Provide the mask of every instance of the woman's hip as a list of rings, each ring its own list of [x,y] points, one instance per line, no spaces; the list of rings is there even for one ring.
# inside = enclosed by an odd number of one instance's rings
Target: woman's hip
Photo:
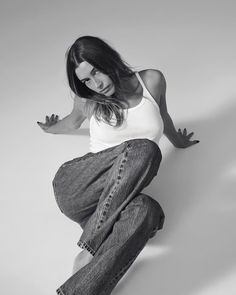
[[[157,158],[160,162],[162,157],[161,152],[157,144],[151,140],[145,139],[134,139],[126,141],[117,146],[111,147],[96,153],[89,152],[83,156],[75,158],[66,162],[61,165],[56,173],[54,178],[52,182],[54,187],[60,184],[67,187],[75,181],[82,185],[88,182],[91,183],[90,179],[101,177],[103,174],[105,172],[111,168],[116,160],[120,155],[126,153],[127,155],[127,150],[142,157],[137,158],[137,161],[141,162],[146,160],[151,157]]]

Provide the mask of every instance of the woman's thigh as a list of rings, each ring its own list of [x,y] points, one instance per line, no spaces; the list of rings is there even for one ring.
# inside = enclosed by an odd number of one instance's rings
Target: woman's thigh
[[[129,148],[129,158],[133,159],[126,171],[126,177],[129,178],[129,173],[133,173],[133,169],[142,170],[145,165],[146,161],[154,161],[155,157],[157,157],[159,162],[160,152],[158,146],[149,140],[145,139],[135,139],[126,141],[119,145],[107,149],[97,153],[88,153],[82,157],[76,158],[63,164],[57,172],[53,181],[53,186],[56,200],[61,211],[67,216],[78,223],[83,227],[86,222],[96,209],[100,200],[100,196],[105,194],[105,192],[115,185],[116,177],[120,172],[116,170],[122,165],[121,161],[125,158]],[[155,170],[159,169],[157,164],[152,166],[156,166]],[[145,186],[149,184],[146,182]],[[130,151],[130,146],[132,147]],[[138,175],[142,172],[140,171]]]
[[[52,182],[55,196],[57,203],[60,209],[66,216],[79,223],[83,224],[83,220],[88,218],[95,210],[107,179],[111,168],[116,160],[125,150],[126,146],[126,141],[121,144],[96,153],[89,153],[81,157],[76,158],[66,162],[59,168]]]

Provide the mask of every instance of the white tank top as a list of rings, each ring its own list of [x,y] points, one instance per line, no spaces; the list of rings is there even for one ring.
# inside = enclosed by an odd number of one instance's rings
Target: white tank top
[[[130,108],[124,110],[124,120],[123,124],[119,127],[115,127],[111,126],[107,123],[101,121],[101,122],[96,121],[94,115],[91,116],[90,121],[90,152],[95,153],[108,148],[114,146],[118,145],[125,141],[132,139],[139,138],[146,138],[155,142],[158,144],[161,137],[163,133],[163,122],[160,114],[160,110],[158,105],[145,86],[137,71],[135,73],[138,79],[143,88],[143,96],[141,101],[136,107]],[[113,113],[112,122],[115,122],[115,116]]]

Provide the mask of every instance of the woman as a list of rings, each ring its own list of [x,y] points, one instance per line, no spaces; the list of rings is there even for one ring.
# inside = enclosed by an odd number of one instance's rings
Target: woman
[[[77,39],[67,52],[67,74],[70,87],[75,95],[73,111],[60,121],[54,114],[50,117],[46,116],[46,123],[37,122],[45,132],[54,133],[70,133],[79,128],[87,117],[90,121],[90,152],[81,157],[66,162],[58,170],[53,181],[53,187],[57,203],[60,209],[67,217],[80,224],[83,230],[78,245],[83,249],[76,258],[74,263],[73,274],[61,287],[57,289],[57,293],[67,295],[74,294],[93,295],[110,294],[115,286],[128,269],[150,238],[154,236],[163,226],[165,215],[159,203],[149,196],[140,192],[156,177],[162,156],[158,144],[160,137],[164,133],[176,148],[185,148],[197,143],[197,140],[190,140],[194,132],[187,134],[186,129],[176,131],[166,105],[166,80],[160,71],[152,69],[136,72],[125,62],[115,50],[100,38],[89,36],[84,36]]]

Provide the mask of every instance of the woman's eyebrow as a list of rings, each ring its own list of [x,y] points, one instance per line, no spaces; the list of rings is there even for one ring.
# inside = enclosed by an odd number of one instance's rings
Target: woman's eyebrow
[[[91,73],[95,74],[93,73],[97,70],[94,66],[91,71]]]

